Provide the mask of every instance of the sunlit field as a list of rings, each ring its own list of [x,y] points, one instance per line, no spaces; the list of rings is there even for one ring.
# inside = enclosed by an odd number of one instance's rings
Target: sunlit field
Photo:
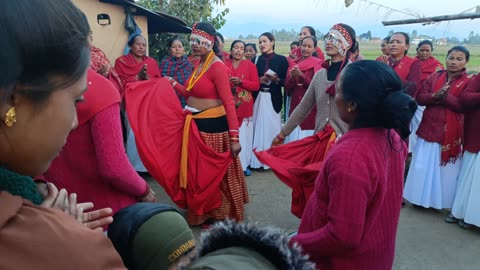
[[[468,45],[467,47],[470,51],[470,60],[467,66],[467,70],[470,72],[480,72],[480,45]],[[360,42],[360,51],[363,56],[367,59],[375,59],[381,54],[380,48],[380,44],[376,43]],[[455,45],[440,46],[438,45],[434,47],[433,55],[444,64],[447,53],[448,49],[449,49]],[[275,50],[277,54],[288,55],[289,51],[290,51],[289,46],[290,42],[276,42]],[[411,49],[409,51],[408,55],[415,56],[416,52],[416,45],[412,45]],[[225,50],[228,51],[233,40],[226,40],[225,45]],[[257,40],[244,40],[245,42],[250,43],[257,43]],[[323,47],[323,43],[319,42],[319,46]]]

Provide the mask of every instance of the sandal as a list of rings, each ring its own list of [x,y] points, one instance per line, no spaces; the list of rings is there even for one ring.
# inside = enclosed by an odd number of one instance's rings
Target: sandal
[[[458,223],[459,221],[459,219],[455,218],[451,213],[446,217],[445,217],[444,221],[448,223]]]
[[[464,222],[464,220],[459,220],[458,223],[459,226],[464,229],[468,229],[467,230],[472,228],[473,225],[469,224]]]

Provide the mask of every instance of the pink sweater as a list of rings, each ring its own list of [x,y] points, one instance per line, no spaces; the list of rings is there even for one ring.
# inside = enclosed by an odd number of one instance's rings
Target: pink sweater
[[[394,257],[396,234],[402,199],[404,164],[407,152],[407,148],[396,133],[391,131],[391,141],[394,149],[390,148],[386,129],[363,128],[351,130],[341,137],[329,154],[315,184],[315,189],[306,206],[297,235],[291,241],[298,242],[317,264],[317,269],[348,270],[386,270],[392,268]]]
[[[136,172],[127,158],[123,144],[120,117],[120,108],[118,102],[97,114],[87,122],[71,132],[61,153],[52,163],[49,169],[43,176],[60,188],[65,188],[70,193],[77,193],[79,202],[93,202],[96,209],[107,207],[113,208],[113,214],[125,207],[138,202],[138,197],[144,194],[147,189],[147,184]]]

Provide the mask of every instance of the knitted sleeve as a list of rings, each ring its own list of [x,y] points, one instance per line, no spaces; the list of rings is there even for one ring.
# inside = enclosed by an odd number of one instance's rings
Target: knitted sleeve
[[[146,193],[147,188],[147,184],[136,172],[129,161],[127,157],[123,143],[120,116],[120,109],[119,104],[115,104],[98,113],[91,121],[91,132],[95,149],[98,170],[103,180],[108,183],[114,188],[125,193],[135,197],[138,197]]]
[[[466,89],[460,94],[459,98],[460,102],[465,109],[473,109],[477,108],[480,104],[480,76],[478,75],[477,75],[469,81],[469,82]]]
[[[331,159],[325,164],[326,168],[319,177],[323,177],[327,178],[329,194],[328,215],[328,223],[324,226],[314,231],[297,235],[292,240],[299,243],[306,253],[310,254],[314,260],[323,257],[327,257],[334,256],[338,254],[347,254],[349,250],[357,248],[362,241],[366,219],[366,212],[371,194],[370,183],[372,177],[367,166],[358,163],[350,156],[344,155],[348,153],[342,153],[343,157]],[[342,163],[342,167],[337,165]]]

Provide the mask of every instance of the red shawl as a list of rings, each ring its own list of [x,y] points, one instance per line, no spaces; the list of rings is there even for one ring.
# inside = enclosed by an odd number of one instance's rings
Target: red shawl
[[[126,109],[135,137],[138,151],[143,163],[150,173],[164,189],[178,207],[187,208],[197,215],[202,215],[221,206],[221,195],[219,186],[232,160],[231,152],[218,153],[205,144],[194,121],[191,122],[188,147],[188,172],[187,176],[188,184],[186,189],[180,188],[180,168],[182,139],[186,115],[181,107],[174,89],[166,78],[130,83],[126,88]]]
[[[295,55],[298,58],[296,59],[303,58],[301,50],[301,47],[297,47],[291,51],[291,54]],[[322,61],[326,60],[325,59],[323,52],[319,47],[316,47],[316,52],[317,54],[316,58],[320,59]]]
[[[91,69],[88,69],[87,77],[88,83],[88,89],[84,95],[85,101],[78,104],[77,107],[78,125],[80,126],[86,123],[99,112],[107,108],[116,103],[120,103],[120,96],[117,90],[111,82]]]
[[[289,67],[287,75],[291,70],[292,70],[294,66],[298,66],[299,70],[303,72],[305,71],[313,68],[315,73],[322,68],[322,62],[324,61],[316,57],[308,57],[307,59],[303,59],[303,57],[301,57],[296,59],[292,59],[288,58],[289,62]]]
[[[97,72],[104,66],[109,66],[110,70],[108,78],[114,85],[117,89],[120,94],[123,95],[124,89],[119,76],[109,61],[107,57],[102,50],[92,45],[91,44],[90,51],[91,51],[90,58],[91,62],[90,63],[90,68]]]
[[[130,53],[117,58],[115,64],[115,68],[121,80],[123,86],[126,88],[126,84],[128,83],[137,81],[137,76],[140,71],[145,64],[147,65],[147,73],[150,79],[155,78],[159,78],[161,77],[157,62],[152,58],[145,56],[142,57],[143,61],[141,62],[137,62],[133,55]]]
[[[441,160],[441,164],[445,165],[450,162],[455,162],[461,154],[462,150],[463,124],[463,114],[457,113],[449,109],[445,109],[446,115],[445,133],[443,143],[442,141]],[[448,95],[452,95],[457,97],[466,86],[469,80],[469,77],[465,75],[454,84],[453,85],[447,81],[448,72],[444,72],[438,80],[434,87],[434,93],[438,92],[446,84],[451,85],[448,91]]]
[[[390,66],[392,66],[397,74],[403,81],[407,81],[408,76],[410,72],[412,64],[418,59],[414,58],[405,55],[400,61],[396,62],[394,62],[391,57],[389,60]]]
[[[333,128],[328,124],[324,130],[306,138],[283,145],[273,147],[267,150],[259,152],[253,151],[260,161],[269,166],[279,179],[292,189],[292,199],[291,212],[299,218],[301,218],[307,202],[314,189],[314,183],[322,166],[323,161],[334,142],[335,134]]]
[[[420,60],[417,55],[416,59],[418,59],[420,61],[421,65],[421,70],[422,74],[421,77],[421,81],[425,80],[428,76],[436,72],[437,71],[442,70],[445,68],[443,66],[436,58],[432,57],[426,60]]]

